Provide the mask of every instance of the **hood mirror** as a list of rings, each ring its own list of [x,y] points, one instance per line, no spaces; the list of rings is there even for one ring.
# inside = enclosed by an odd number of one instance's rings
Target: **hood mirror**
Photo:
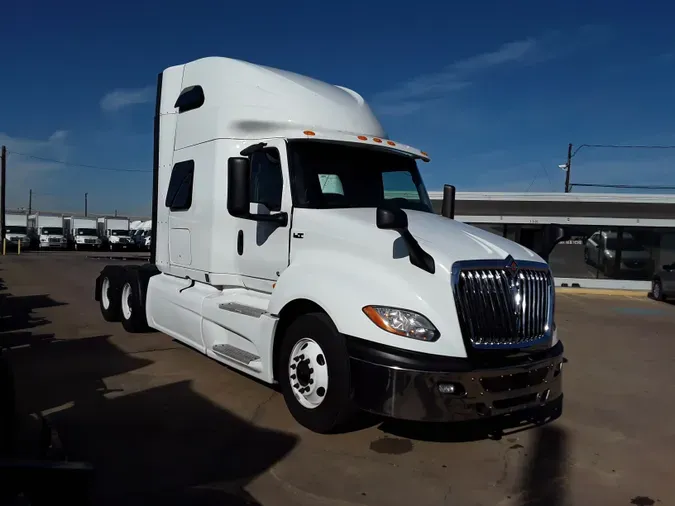
[[[408,226],[408,221],[407,214],[401,209],[394,206],[389,206],[385,207],[381,206],[377,208],[376,215],[376,224],[379,229],[403,231],[401,230],[407,230]]]
[[[376,211],[376,224],[379,229],[390,230],[395,230],[401,235],[408,249],[410,262],[421,269],[433,274],[435,273],[435,263],[433,257],[423,250],[417,241],[408,230],[408,217],[404,210],[391,204],[387,204],[378,207]]]

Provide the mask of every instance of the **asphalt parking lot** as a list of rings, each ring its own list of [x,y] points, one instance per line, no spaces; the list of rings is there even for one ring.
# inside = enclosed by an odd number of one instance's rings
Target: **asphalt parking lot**
[[[300,428],[288,414],[280,394],[209,359],[159,333],[132,335],[103,320],[93,297],[95,276],[109,260],[82,252],[59,252],[0,257],[1,343],[6,348],[15,372],[17,393],[22,411],[44,413],[58,430],[71,457],[92,462],[96,468],[94,491],[96,504],[117,504],[406,505],[656,505],[675,504],[675,408],[671,391],[675,352],[675,306],[650,300],[644,295],[596,296],[557,294],[557,323],[566,347],[564,412],[559,419],[540,427],[507,428],[501,437],[492,429],[450,425],[433,426],[369,419],[351,432],[324,437]]]

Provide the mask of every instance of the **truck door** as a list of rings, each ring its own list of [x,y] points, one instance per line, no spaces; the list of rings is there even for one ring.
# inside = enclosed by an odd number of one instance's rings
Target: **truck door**
[[[274,284],[283,270],[288,266],[291,223],[292,203],[289,182],[288,160],[285,143],[277,139],[266,140],[266,148],[250,155],[251,167],[251,213],[267,214],[283,211],[289,214],[289,222],[285,228],[276,224],[242,219],[238,220],[237,240],[242,247],[239,248],[239,269],[247,288],[258,290],[270,293]]]

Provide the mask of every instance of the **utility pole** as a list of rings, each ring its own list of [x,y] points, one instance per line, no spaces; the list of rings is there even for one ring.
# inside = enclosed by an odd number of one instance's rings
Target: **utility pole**
[[[84,216],[87,217],[88,213],[88,193],[85,193],[84,196]]]
[[[573,146],[571,142],[568,146],[568,151],[566,168],[565,185],[565,193],[569,193],[571,189],[570,180],[571,170],[571,166],[572,150]]]
[[[0,183],[1,187],[0,194],[0,230],[3,243],[5,239],[6,222],[5,218],[6,198],[6,169],[7,153],[6,146],[3,145],[1,149],[0,174]]]
[[[32,214],[32,189],[29,189],[29,193],[28,210],[28,215]]]

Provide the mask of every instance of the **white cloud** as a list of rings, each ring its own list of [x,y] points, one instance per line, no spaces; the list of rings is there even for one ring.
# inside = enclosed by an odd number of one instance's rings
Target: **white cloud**
[[[27,206],[29,189],[35,189],[34,208],[39,199],[43,199],[40,203],[43,209],[52,203],[54,195],[47,195],[39,196],[37,189],[48,186],[40,183],[46,180],[50,173],[63,167],[63,165],[46,160],[27,157],[22,155],[31,155],[41,158],[63,160],[67,158],[70,150],[68,143],[69,132],[62,130],[57,130],[44,140],[16,137],[0,132],[0,145],[6,145],[8,150],[7,171],[7,182],[6,197],[8,210]]]
[[[100,107],[107,112],[113,112],[134,105],[147,103],[152,101],[155,89],[152,85],[147,87],[132,89],[120,89],[114,90],[106,94],[100,101]]]
[[[590,25],[582,27],[575,32],[568,34],[556,31],[537,38],[529,38],[505,43],[494,50],[474,55],[454,62],[437,71],[419,75],[390,89],[376,94],[373,98],[373,106],[379,113],[387,115],[403,115],[413,113],[427,105],[428,100],[467,88],[482,74],[501,67],[512,65],[530,65],[558,57],[607,39],[608,32],[605,28]]]

